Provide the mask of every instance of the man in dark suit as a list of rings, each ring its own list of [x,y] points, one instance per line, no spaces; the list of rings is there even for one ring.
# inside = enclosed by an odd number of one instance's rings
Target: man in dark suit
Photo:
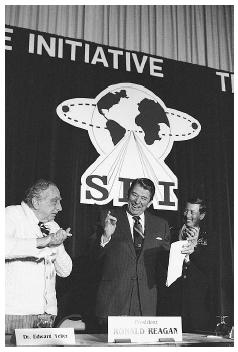
[[[102,272],[97,295],[96,306],[96,315],[106,322],[108,316],[128,315],[131,316],[154,316],[157,312],[157,292],[162,281],[165,283],[167,266],[163,267],[163,261],[168,253],[170,236],[168,224],[165,220],[149,213],[146,209],[151,205],[155,191],[155,186],[151,180],[144,178],[133,180],[128,192],[128,204],[122,207],[112,208],[106,211],[101,211],[100,225],[98,226],[97,235],[94,239],[94,247],[97,258],[102,260]]]
[[[162,299],[158,302],[161,314],[166,315],[176,315],[182,317],[182,326],[184,332],[194,332],[215,330],[215,319],[214,296],[213,292],[215,284],[214,279],[216,270],[215,263],[215,254],[202,223],[206,215],[206,206],[204,200],[196,197],[187,200],[184,210],[183,217],[184,223],[180,230],[175,229],[171,230],[171,238],[172,242],[180,240],[187,240],[190,247],[183,247],[182,252],[185,256],[183,265],[182,274],[175,282],[164,291],[164,300]]]

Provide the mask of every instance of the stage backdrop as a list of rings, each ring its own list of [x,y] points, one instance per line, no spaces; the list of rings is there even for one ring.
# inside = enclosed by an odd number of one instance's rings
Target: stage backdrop
[[[233,269],[233,74],[190,64],[175,61],[138,52],[133,52],[83,41],[20,28],[7,26],[6,31],[6,205],[16,204],[21,201],[25,188],[38,178],[50,178],[60,187],[63,210],[57,219],[63,228],[71,226],[73,235],[64,245],[74,259],[85,255],[88,237],[93,230],[93,225],[96,220],[97,207],[109,203],[119,206],[125,203],[130,180],[136,177],[149,177],[156,183],[156,193],[152,210],[167,218],[171,226],[179,225],[185,199],[192,194],[206,198],[208,205],[206,225],[209,237],[214,246],[218,262],[218,273],[215,284],[218,289],[217,313],[232,313]]]

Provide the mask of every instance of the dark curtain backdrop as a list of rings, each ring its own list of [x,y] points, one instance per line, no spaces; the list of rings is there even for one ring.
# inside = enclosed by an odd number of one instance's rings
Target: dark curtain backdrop
[[[67,53],[63,59],[52,58],[46,55],[27,54],[29,30],[14,28],[13,50],[6,52],[6,109],[5,130],[6,147],[5,151],[6,183],[6,205],[19,204],[28,185],[38,178],[49,178],[56,182],[61,191],[63,211],[58,215],[57,221],[64,228],[70,226],[74,237],[66,241],[65,246],[75,263],[75,268],[70,279],[58,284],[64,295],[68,292],[72,304],[77,297],[81,297],[81,303],[93,287],[88,279],[87,240],[93,229],[97,214],[97,206],[80,203],[81,176],[99,155],[90,140],[88,132],[65,123],[56,115],[56,107],[64,100],[78,97],[93,98],[110,85],[121,82],[130,82],[143,85],[161,98],[167,106],[187,113],[196,118],[202,126],[200,134],[193,139],[174,143],[173,147],[165,162],[178,178],[178,188],[176,192],[179,202],[178,211],[154,211],[168,220],[172,227],[181,224],[181,211],[187,196],[198,194],[207,199],[208,207],[206,223],[209,240],[213,244],[217,258],[217,273],[214,273],[214,286],[217,314],[233,315],[233,173],[233,138],[234,134],[233,115],[233,97],[229,80],[225,92],[221,92],[220,83],[216,70],[164,58],[163,70],[164,78],[153,77],[146,71],[139,75],[135,70],[129,72],[106,68],[101,65],[92,65],[77,61],[70,61]],[[44,33],[45,38],[50,35]]]

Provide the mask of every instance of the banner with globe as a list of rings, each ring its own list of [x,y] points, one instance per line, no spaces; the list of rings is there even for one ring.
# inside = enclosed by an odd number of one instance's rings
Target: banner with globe
[[[213,136],[209,133],[218,129],[220,134],[222,126],[218,126],[215,117],[219,114],[226,114],[227,120],[232,122],[232,104],[233,78],[232,74],[137,52],[133,52],[89,42],[8,26],[6,30],[6,79],[7,83],[6,110],[6,122],[11,125],[12,133],[8,134],[7,143],[13,143],[15,137],[29,160],[41,160],[57,170],[67,169],[71,173],[71,167],[77,158],[80,165],[77,170],[80,184],[80,203],[104,205],[111,202],[118,207],[126,202],[128,188],[132,179],[139,177],[150,178],[157,185],[153,205],[154,209],[175,210],[179,207],[176,193],[182,185],[179,175],[182,168],[186,168],[189,174],[191,168],[197,168],[187,150],[194,150],[193,155],[196,159],[199,148],[204,155],[204,148],[209,155]],[[37,156],[31,154],[32,138],[22,138],[27,127],[36,138],[40,138],[38,128],[44,132],[43,147],[38,144]],[[77,144],[77,149],[69,143],[73,135]],[[184,152],[181,156],[180,143],[184,145]],[[73,153],[76,158],[69,162]],[[217,148],[212,147],[212,153]],[[223,109],[219,110],[223,103]]]
[[[93,233],[99,208],[104,205],[123,205],[127,200],[127,191],[132,178],[147,177],[153,180],[156,186],[156,195],[149,210],[167,219],[171,227],[181,225],[184,202],[192,195],[207,199],[206,228],[209,242],[214,248],[213,255],[218,259],[219,275],[214,274],[214,289],[218,314],[230,315],[233,309],[233,250],[234,148],[233,73],[172,60],[141,52],[131,51],[81,40],[16,27],[6,26],[5,33],[5,175],[6,205],[19,204],[23,196],[23,191],[38,178],[52,179],[58,185],[61,193],[63,211],[57,215],[57,222],[64,228],[71,227],[73,236],[64,244],[72,258],[86,257],[89,236]],[[85,290],[82,276],[88,279],[90,265],[80,265],[76,280],[83,292],[97,292],[90,286],[89,291]],[[78,276],[81,270],[86,270],[85,275]]]
[[[82,176],[81,199],[82,203],[91,203],[106,204],[112,200],[114,205],[121,205],[124,201],[123,180],[132,180],[138,177],[145,177],[151,179],[157,187],[153,201],[154,208],[168,209],[168,206],[177,208],[177,199],[170,189],[177,188],[177,178],[163,161],[170,151],[175,140],[191,139],[197,135],[201,128],[199,122],[191,116],[173,109],[166,108],[161,99],[143,86],[132,83],[120,83],[110,86],[93,99],[78,98],[67,100],[60,104],[57,109],[58,116],[66,122],[80,128],[87,129],[91,140],[95,148],[100,155],[97,159],[86,171]],[[90,190],[90,196],[86,195],[90,189],[92,180],[100,181],[103,187],[108,192],[101,192],[101,197],[97,198]]]

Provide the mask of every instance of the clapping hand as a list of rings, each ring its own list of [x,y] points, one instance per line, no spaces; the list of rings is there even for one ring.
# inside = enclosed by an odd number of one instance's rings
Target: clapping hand
[[[70,232],[70,228],[68,228],[65,230],[64,231],[61,227],[56,233],[52,233],[48,236],[50,236],[50,240],[48,244],[49,247],[61,245],[67,237],[71,237],[73,235]]]
[[[51,233],[48,235],[44,237],[38,238],[36,240],[36,244],[37,248],[43,248],[48,246],[49,247],[58,246],[64,242],[64,241],[67,237],[71,237],[72,235],[70,232],[70,228],[68,228],[65,230],[64,231],[61,227],[56,233]]]
[[[198,228],[192,227],[186,227],[184,231],[186,232],[186,237],[187,243],[182,246],[182,250],[181,253],[184,254],[188,255],[194,252],[194,249],[197,243],[197,239],[198,239],[199,232]]]

